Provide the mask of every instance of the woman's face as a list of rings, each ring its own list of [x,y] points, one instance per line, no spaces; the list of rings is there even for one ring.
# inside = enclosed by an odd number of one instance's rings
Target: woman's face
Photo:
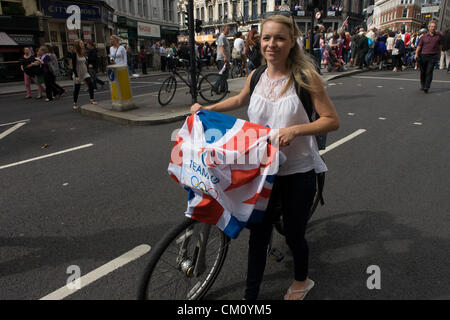
[[[110,41],[112,45],[116,45],[116,43],[117,43],[115,38],[113,36],[112,38],[111,36]]]
[[[29,55],[30,53],[30,49],[27,47],[24,48],[24,53],[25,55]]]
[[[282,23],[272,21],[268,21],[263,25],[263,30],[261,36],[261,50],[263,55],[267,62],[276,62],[285,61],[288,57],[290,50],[295,46],[295,40],[291,38],[290,33],[289,27]]]

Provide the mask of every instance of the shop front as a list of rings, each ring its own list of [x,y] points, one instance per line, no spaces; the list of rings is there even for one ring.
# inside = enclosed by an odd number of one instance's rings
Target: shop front
[[[14,81],[23,79],[23,74],[20,68],[19,60],[20,60],[23,54],[23,49],[26,47],[38,48],[40,44],[40,37],[43,33],[40,28],[39,17],[15,16],[3,16],[0,20],[0,82]]]
[[[149,50],[154,42],[161,39],[161,27],[158,25],[151,24],[140,22],[138,22],[137,28],[138,36],[138,40],[139,46],[138,51],[140,48],[144,48],[147,50]]]
[[[59,58],[67,55],[68,50],[68,46],[73,44],[75,40],[80,39],[87,42],[88,41],[94,43],[98,49],[99,56],[106,56],[106,43],[108,43],[111,32],[108,26],[110,23],[110,14],[114,10],[101,0],[96,5],[91,1],[72,1],[68,2],[64,1],[42,0],[40,1],[41,11],[44,15],[44,20],[43,25],[45,33],[44,41],[46,45],[50,45],[55,48],[55,52]],[[80,7],[81,11],[81,28],[78,30],[68,30],[67,25],[67,19],[72,15],[67,12],[67,8],[72,5],[76,5]]]
[[[177,42],[177,38],[179,34],[179,28],[177,27],[171,26],[167,26],[161,25],[160,30],[161,28],[161,40],[164,40],[169,46],[171,43],[175,43]]]

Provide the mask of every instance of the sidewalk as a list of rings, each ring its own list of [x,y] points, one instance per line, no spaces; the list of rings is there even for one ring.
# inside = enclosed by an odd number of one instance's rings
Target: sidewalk
[[[128,125],[151,125],[176,121],[181,120],[190,114],[191,98],[189,92],[189,88],[182,88],[177,90],[173,99],[169,105],[161,107],[158,102],[158,94],[157,92],[135,96],[133,98],[137,108],[123,112],[117,111],[111,109],[111,100],[100,101],[98,105],[93,105],[89,104],[81,106],[81,113],[84,115]],[[237,79],[228,79],[229,93],[226,98],[239,94],[246,82],[246,78],[239,78]],[[324,81],[328,81],[339,78],[353,75],[365,71],[352,68],[349,71],[330,73],[322,71]],[[198,102],[205,105],[208,104],[199,97]]]
[[[17,81],[19,82],[14,82],[0,83],[0,99],[2,95],[26,93],[26,89],[23,81]],[[135,79],[150,77],[153,76],[168,75],[168,72],[156,71],[152,71],[145,75],[139,74],[139,77]],[[73,87],[73,80],[68,80],[57,80],[58,84],[63,87]],[[97,77],[101,80],[107,82],[106,74],[97,74]],[[37,91],[36,86],[37,85],[31,84],[32,93],[33,92]]]

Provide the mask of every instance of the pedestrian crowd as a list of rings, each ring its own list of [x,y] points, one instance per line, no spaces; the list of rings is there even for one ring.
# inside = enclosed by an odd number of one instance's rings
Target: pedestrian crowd
[[[398,32],[390,30],[379,30],[375,28],[371,28],[367,31],[363,28],[356,28],[352,33],[342,30],[334,31],[330,28],[326,31],[324,26],[316,26],[313,33],[309,32],[304,36],[299,39],[301,47],[315,57],[319,73],[323,67],[330,71],[343,71],[348,67],[357,67],[360,69],[389,69],[395,72],[404,70],[408,67],[419,69],[418,59],[416,59],[416,49],[422,36],[427,33],[428,29],[422,29],[418,32],[408,33],[403,26]],[[442,48],[436,53],[441,55],[435,62],[435,67],[437,68],[450,70],[449,43],[449,29],[440,34],[436,33],[442,40]]]
[[[67,55],[62,59],[61,65],[55,53],[55,49],[51,46],[42,46],[35,50],[30,47],[23,48],[23,55],[20,61],[20,67],[24,74],[24,81],[26,89],[26,94],[25,99],[32,99],[31,88],[33,82],[37,88],[37,93],[36,100],[44,99],[45,103],[56,99],[60,99],[65,95],[65,91],[56,81],[57,77],[64,73],[68,74],[74,83],[73,106],[74,111],[78,109],[77,102],[82,83],[86,85],[86,91],[89,91],[90,99],[90,103],[97,104],[94,98],[94,90],[98,90],[97,83],[103,87],[105,83],[97,77],[98,65],[98,57],[97,50],[93,42],[87,42],[77,39],[73,44],[68,47]]]

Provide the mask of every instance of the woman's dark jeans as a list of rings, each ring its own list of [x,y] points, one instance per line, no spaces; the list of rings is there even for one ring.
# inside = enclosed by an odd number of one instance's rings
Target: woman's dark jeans
[[[313,170],[305,173],[298,173],[286,176],[277,176],[274,183],[270,200],[262,223],[248,225],[250,232],[248,259],[248,267],[247,282],[245,294],[245,299],[250,300],[254,300],[257,298],[264,272],[267,256],[268,245],[271,239],[272,227],[272,223],[274,220],[274,209],[277,203],[281,202],[286,241],[293,254],[294,262],[294,279],[298,281],[305,281],[308,275],[308,260],[309,250],[305,235],[308,214],[312,205],[316,189],[316,174]]]

